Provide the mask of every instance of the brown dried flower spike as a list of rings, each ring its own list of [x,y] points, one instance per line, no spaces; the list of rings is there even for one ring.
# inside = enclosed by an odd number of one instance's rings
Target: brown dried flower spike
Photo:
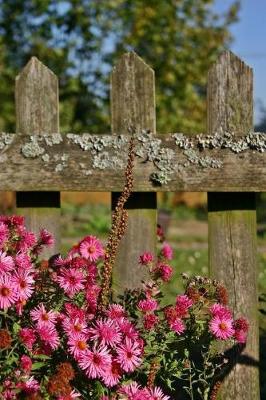
[[[111,284],[112,271],[120,241],[124,234],[126,228],[128,216],[124,206],[130,195],[132,191],[133,187],[133,172],[134,150],[134,140],[132,136],[131,138],[129,148],[128,157],[128,161],[125,173],[125,177],[126,181],[123,191],[119,198],[112,217],[112,223],[111,230],[106,247],[106,251],[103,269],[102,286],[102,290],[100,296],[100,300],[99,305],[100,309],[105,307],[109,301],[109,296]]]
[[[6,349],[10,347],[12,339],[10,334],[8,330],[6,329],[0,329],[0,349]]]

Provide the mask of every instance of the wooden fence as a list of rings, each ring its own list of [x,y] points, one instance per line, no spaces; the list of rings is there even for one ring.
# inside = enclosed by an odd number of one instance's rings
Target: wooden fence
[[[130,130],[134,128],[136,157],[134,172],[134,183],[135,191],[128,203],[129,225],[121,246],[115,270],[115,280],[121,288],[138,286],[142,278],[135,268],[139,254],[146,250],[154,251],[156,244],[156,222],[157,214],[156,191],[208,191],[209,261],[211,275],[223,280],[229,291],[232,306],[236,315],[242,314],[248,317],[250,324],[250,332],[247,345],[227,379],[221,399],[248,400],[259,400],[256,246],[256,215],[255,192],[266,191],[266,159],[263,152],[266,148],[266,143],[262,134],[251,133],[253,113],[252,88],[252,70],[231,52],[224,52],[210,70],[208,76],[208,118],[207,135],[203,136],[175,134],[156,135],[154,71],[134,53],[124,54],[114,68],[111,77],[111,135],[67,134],[59,135],[58,81],[56,76],[34,56],[16,79],[15,91],[17,127],[16,134],[0,133],[0,190],[16,191],[18,212],[26,215],[28,227],[36,231],[41,225],[52,231],[56,238],[56,244],[51,253],[58,252],[60,243],[60,191],[112,191],[112,207],[123,186],[123,171],[126,161]]]

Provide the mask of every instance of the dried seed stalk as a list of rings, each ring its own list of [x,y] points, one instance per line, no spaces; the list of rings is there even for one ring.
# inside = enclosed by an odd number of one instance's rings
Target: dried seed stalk
[[[218,395],[218,392],[221,386],[221,381],[217,381],[213,387],[212,392],[211,390],[210,400],[216,400]]]
[[[124,188],[119,198],[112,216],[112,224],[111,229],[106,248],[106,251],[103,269],[102,282],[102,290],[100,295],[99,306],[100,309],[104,308],[108,304],[111,285],[112,271],[116,257],[119,244],[125,232],[127,225],[128,214],[124,208],[125,204],[129,197],[133,189],[133,173],[134,151],[134,140],[132,136],[130,141],[127,166],[125,173],[125,178],[126,180]]]
[[[158,371],[160,367],[160,363],[158,359],[159,358],[154,358],[151,363],[149,372],[147,381],[147,385],[149,388],[153,388],[155,383],[155,379]]]

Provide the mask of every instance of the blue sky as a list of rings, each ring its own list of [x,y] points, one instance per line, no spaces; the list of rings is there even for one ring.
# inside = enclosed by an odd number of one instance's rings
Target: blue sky
[[[253,68],[254,76],[254,91],[255,113],[255,123],[260,119],[259,104],[261,101],[266,108],[266,0],[241,0],[241,8],[238,22],[232,26],[231,30],[234,40],[231,46],[231,50],[243,60],[248,65]],[[220,11],[226,9],[232,2],[232,0],[216,0],[216,9]]]

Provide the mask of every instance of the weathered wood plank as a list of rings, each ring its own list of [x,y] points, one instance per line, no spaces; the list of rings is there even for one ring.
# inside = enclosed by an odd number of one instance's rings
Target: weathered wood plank
[[[147,65],[133,52],[123,55],[114,68],[111,77],[111,110],[112,132],[119,135],[128,129],[138,132],[142,130],[149,130],[155,132],[155,92],[154,71]],[[131,194],[130,198],[126,204],[126,209],[128,213],[128,225],[119,247],[113,275],[114,290],[120,292],[127,288],[134,288],[139,287],[144,277],[144,269],[138,268],[138,260],[140,255],[145,251],[150,251],[155,254],[156,246],[157,202],[156,193],[144,193],[136,192]],[[117,201],[117,194],[112,192],[112,206],[114,210]]]
[[[233,357],[236,364],[222,386],[221,399],[233,400],[254,400],[259,399],[258,342],[257,300],[256,245],[256,209],[254,193],[208,193],[209,248],[209,259],[211,275],[223,281],[228,290],[230,298],[230,305],[233,309],[235,317],[243,315],[248,318],[250,325],[250,330],[246,348],[239,358],[236,352]],[[208,129],[210,133],[214,132],[219,128],[226,130],[233,130],[238,134],[247,128],[252,129],[253,102],[252,95],[253,78],[252,70],[233,54],[229,52],[224,52],[209,72],[208,81]],[[253,186],[250,176],[250,183],[246,182],[246,189],[250,190]],[[253,179],[257,180],[257,171],[253,170]],[[245,169],[242,176],[244,181],[247,170]],[[230,190],[230,180],[228,187]]]
[[[23,133],[32,132],[32,135],[38,135],[44,132],[51,134],[59,131],[59,113],[58,90],[58,81],[56,76],[44,65],[37,58],[33,57],[16,78],[15,98],[16,100],[16,131]],[[55,239],[54,245],[43,253],[44,257],[57,253],[60,246],[60,193],[35,193],[34,195],[29,191],[37,189],[34,187],[29,187],[27,192],[17,192],[17,212],[25,216],[27,227],[37,234],[41,228],[45,228],[53,234]],[[27,182],[33,174],[38,174],[40,183],[42,182],[42,173],[45,166],[29,165],[24,171],[24,175],[19,178],[24,182]],[[20,190],[21,185],[15,185],[13,190]],[[17,163],[17,170],[21,173],[20,167]]]
[[[95,151],[95,148],[84,150],[79,145],[74,143],[76,139],[68,138],[69,135],[62,135],[61,140],[56,134],[58,144],[51,145],[51,136],[43,137],[37,142],[39,147],[35,147],[35,142],[30,142],[30,135],[14,134],[10,135],[4,140],[4,136],[0,134],[0,186],[0,190],[44,191],[120,191],[123,187],[124,178],[123,171],[126,161],[128,145],[127,140],[120,139],[119,146],[112,144],[105,147],[100,151]],[[177,146],[171,135],[155,135],[151,140],[160,139],[161,143],[160,151],[171,150],[174,154],[169,160],[170,167],[169,182],[160,186],[151,181],[151,176],[157,170],[158,161],[147,161],[147,152],[144,151],[143,157],[136,157],[134,172],[134,191],[228,191],[257,192],[266,191],[266,153],[251,149],[243,151],[238,154],[227,148],[207,149],[203,151],[198,151],[196,138],[194,148],[200,159],[194,164],[185,153],[187,151]],[[26,158],[20,149],[25,149],[26,142],[28,151],[30,143],[33,150],[39,149],[40,154],[34,158]],[[197,164],[204,161],[208,157],[221,163],[221,168],[204,167]],[[109,135],[93,135],[96,147],[100,148],[99,143],[105,142],[105,138],[117,138]],[[89,140],[81,139],[88,136],[76,135],[84,145],[91,145]],[[142,143],[136,138],[137,147]],[[11,144],[4,144],[11,141],[10,137],[14,138]],[[105,160],[109,160],[106,165]]]

